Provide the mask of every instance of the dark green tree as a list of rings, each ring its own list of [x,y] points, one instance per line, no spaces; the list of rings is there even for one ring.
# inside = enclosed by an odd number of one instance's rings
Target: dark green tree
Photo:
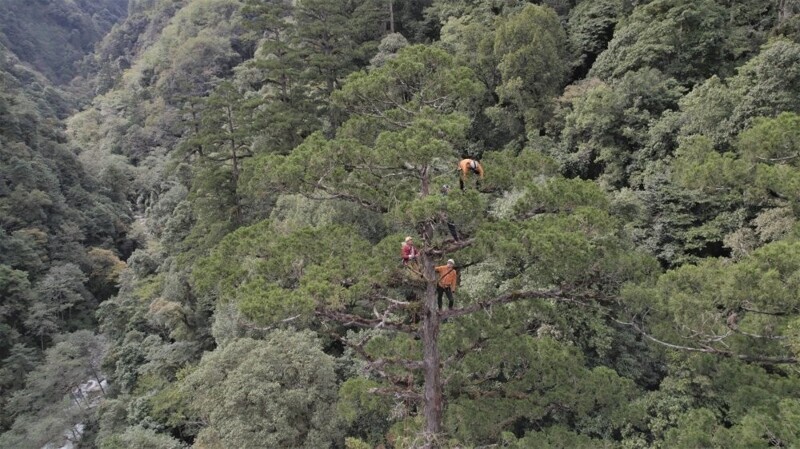
[[[497,67],[502,80],[496,89],[499,105],[490,110],[489,115],[498,125],[508,127],[518,134],[528,131],[537,131],[541,128],[553,106],[553,100],[563,86],[567,73],[567,39],[566,34],[553,10],[545,7],[534,5],[527,5],[519,11],[510,15],[497,26],[494,38],[494,54],[498,63]]]
[[[736,40],[739,36],[734,34],[734,28],[726,26],[728,17],[726,9],[715,1],[657,0],[637,6],[631,15],[620,22],[606,51],[601,54],[589,73],[606,80],[623,76],[626,72],[647,67],[656,68],[686,85],[693,85],[703,81],[712,74],[728,75],[734,68]]]

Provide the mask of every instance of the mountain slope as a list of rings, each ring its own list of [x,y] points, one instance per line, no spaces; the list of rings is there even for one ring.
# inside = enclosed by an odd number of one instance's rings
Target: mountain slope
[[[55,0],[51,1],[35,0],[7,0],[0,3],[0,41],[22,60],[34,67],[54,83],[61,84],[69,82],[78,72],[77,62],[93,51],[94,45],[105,36],[112,26],[127,14],[128,0]]]

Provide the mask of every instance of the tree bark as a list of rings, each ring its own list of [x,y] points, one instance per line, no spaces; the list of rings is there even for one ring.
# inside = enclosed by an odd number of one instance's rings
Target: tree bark
[[[239,162],[237,152],[236,142],[234,130],[234,126],[232,106],[228,105],[226,108],[226,112],[229,130],[228,129],[231,148],[232,173],[232,177],[234,200],[234,215],[235,223],[239,226],[242,222],[241,203],[238,190],[239,171]]]
[[[103,395],[105,396],[106,392],[102,385],[102,382],[97,371],[93,368],[95,367],[90,366],[90,369],[94,378],[98,383],[99,388],[100,388]]]
[[[395,33],[394,13],[393,6],[393,0],[389,0],[389,4],[390,22],[390,33]]]
[[[782,24],[787,20],[794,16],[796,5],[797,0],[778,0],[778,25]]]
[[[437,436],[441,431],[443,408],[443,399],[441,377],[441,363],[438,342],[440,327],[440,319],[436,296],[437,279],[432,258],[423,252],[421,259],[423,274],[427,284],[423,304],[423,317],[422,330],[424,386],[423,403],[425,422],[425,429],[424,434],[426,441],[424,448],[434,448],[438,446],[435,442]],[[433,228],[431,224],[425,224],[424,239],[426,243],[430,242],[433,236]]]
[[[425,197],[430,194],[430,189],[429,185],[430,183],[429,176],[428,171],[429,173],[429,167],[430,166],[426,165],[421,168],[420,172],[421,182],[421,196]]]

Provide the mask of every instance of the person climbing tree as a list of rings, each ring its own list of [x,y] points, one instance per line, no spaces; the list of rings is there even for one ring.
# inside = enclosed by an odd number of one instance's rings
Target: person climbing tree
[[[484,177],[484,170],[481,164],[477,160],[466,158],[460,161],[458,165],[459,173],[459,184],[462,191],[463,191],[470,172],[475,173],[479,177],[476,181],[476,186],[480,189],[480,182]]]
[[[438,306],[441,311],[442,307],[442,298],[443,294],[447,296],[448,300],[448,308],[452,309],[454,305],[454,300],[453,293],[455,292],[457,284],[457,273],[453,259],[449,259],[446,265],[438,266],[434,268],[439,276],[439,280],[437,286],[437,296]]]
[[[404,241],[401,247],[401,252],[402,262],[405,267],[410,262],[416,262],[419,252],[413,244],[413,237],[407,236]]]

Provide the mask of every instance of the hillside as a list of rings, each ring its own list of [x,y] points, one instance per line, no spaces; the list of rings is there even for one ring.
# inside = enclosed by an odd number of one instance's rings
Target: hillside
[[[705,0],[393,0],[146,0],[129,2],[48,2],[40,9],[26,2],[4,26],[3,95],[0,99],[0,289],[2,293],[0,367],[0,447],[38,448],[70,439],[83,448],[199,448],[763,448],[800,446],[800,378],[797,373],[800,317],[800,9],[796,2]],[[84,381],[109,382],[99,407],[68,392]],[[77,104],[46,78],[87,96]],[[36,29],[19,25],[31,19],[43,23]],[[52,50],[62,40],[69,51]]]
[[[94,45],[104,37],[111,27],[126,15],[128,0],[59,0],[51,1],[5,0],[0,5],[0,42],[22,61],[29,64],[55,84],[67,84],[78,72],[78,62],[94,50]]]

